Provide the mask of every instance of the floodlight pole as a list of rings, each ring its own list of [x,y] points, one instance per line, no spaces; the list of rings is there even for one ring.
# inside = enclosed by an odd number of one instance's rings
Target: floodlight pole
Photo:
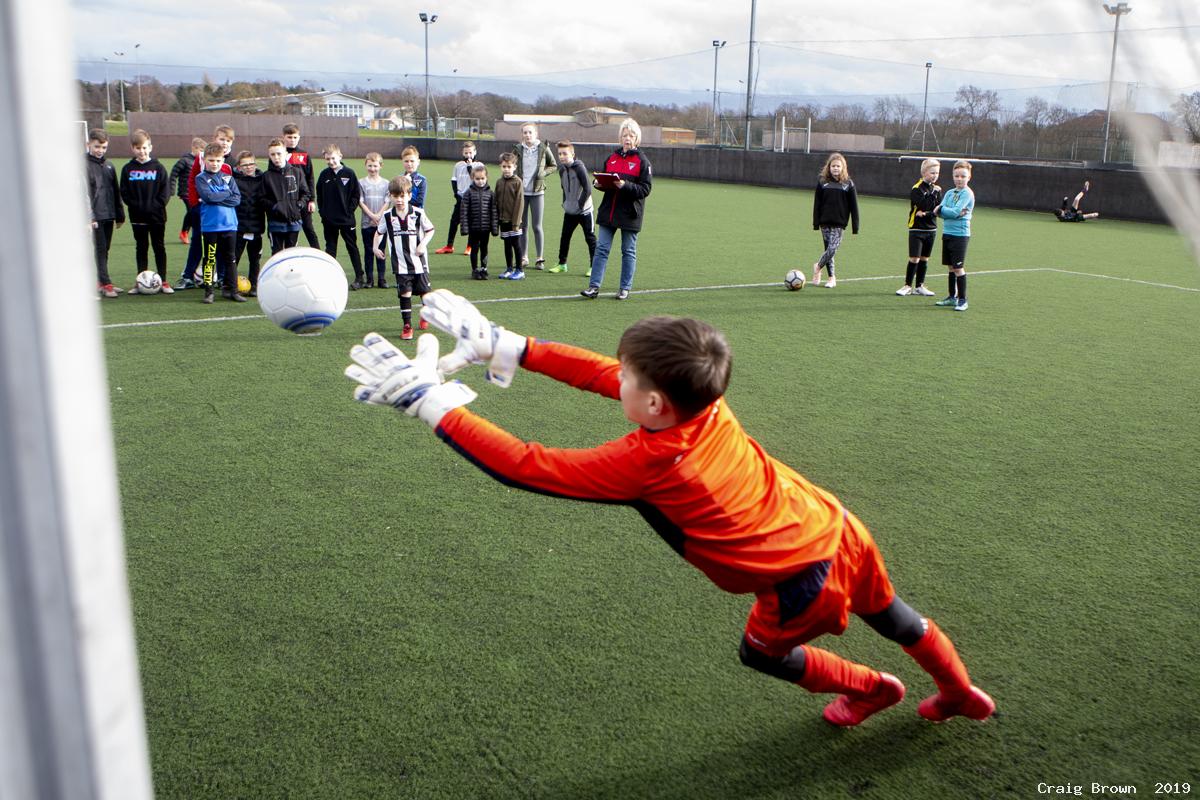
[[[1102,162],[1107,162],[1110,136],[1111,114],[1112,92],[1120,19],[1123,14],[1131,13],[1131,9],[1128,3],[1122,2],[1113,5],[1103,4],[1104,11],[1115,17],[1114,32],[1106,108],[1106,116],[1104,132],[1104,141],[1102,155]]]
[[[711,42],[714,49],[714,67],[713,90],[713,109],[712,113],[713,125],[713,144],[719,146],[719,132],[717,90],[718,66],[719,50],[725,46],[727,42],[723,40],[714,40]]]
[[[126,115],[126,111],[124,93],[124,86],[123,73],[118,65],[118,75],[120,94],[120,99],[121,113],[123,117]],[[114,56],[121,58],[125,56],[125,52],[114,51]]]
[[[926,127],[930,71],[933,65],[932,62],[926,62],[925,66],[926,70],[924,97],[922,116],[922,133],[921,146],[922,152],[925,152],[926,144]]]
[[[138,102],[138,107],[139,113],[143,111],[141,86],[140,79],[140,62],[139,55],[140,43],[135,43],[134,51],[135,59],[135,80],[137,84]]]
[[[756,11],[756,0],[751,0],[751,13],[747,77],[746,82],[746,98],[745,143],[744,148],[746,152],[750,150],[751,121],[753,102],[753,70],[755,39]]]
[[[431,124],[430,107],[429,68],[429,26],[437,21],[438,17],[436,14],[431,14],[423,11],[418,13],[420,21],[424,24],[425,34],[425,87],[426,109],[426,125]]]
[[[107,110],[106,116],[111,117],[111,98],[109,74],[109,66],[110,60],[106,57],[101,57],[104,62],[105,74],[106,108]]]

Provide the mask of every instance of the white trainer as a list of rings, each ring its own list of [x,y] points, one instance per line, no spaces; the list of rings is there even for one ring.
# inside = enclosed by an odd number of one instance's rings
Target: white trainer
[[[907,285],[905,285],[895,292],[896,295],[901,296],[908,296],[914,293],[913,288]]]
[[[934,296],[935,293],[927,288],[923,284],[916,287],[912,290],[913,294],[924,296]]]

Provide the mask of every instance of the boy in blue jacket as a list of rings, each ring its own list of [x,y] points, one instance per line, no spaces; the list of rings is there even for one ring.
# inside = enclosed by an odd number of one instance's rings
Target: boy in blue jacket
[[[247,301],[237,290],[237,270],[235,252],[238,223],[236,210],[241,200],[241,194],[232,175],[223,172],[225,149],[222,144],[213,142],[206,147],[204,153],[204,169],[196,176],[195,185],[200,201],[200,223],[204,257],[203,266],[204,304],[210,304],[214,301],[213,278],[219,260],[224,276],[222,297],[241,303]]]
[[[946,193],[940,205],[935,209],[935,213],[944,219],[942,262],[948,269],[948,296],[934,305],[945,307],[953,306],[955,311],[966,311],[968,306],[964,263],[970,236],[970,223],[975,202],[974,194],[968,186],[972,172],[971,163],[965,160],[955,162],[953,169],[953,180],[955,188]]]

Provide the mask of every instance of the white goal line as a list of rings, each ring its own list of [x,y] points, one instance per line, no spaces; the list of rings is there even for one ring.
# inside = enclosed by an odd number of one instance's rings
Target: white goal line
[[[972,276],[1046,272],[1124,282],[1160,288],[1200,294],[1200,289],[1137,279],[1049,267],[1030,267],[972,271],[967,273]],[[265,318],[261,314],[188,319],[157,320],[101,325],[102,330],[239,321]],[[781,281],[762,283],[723,284],[695,287],[677,287],[635,290],[634,294],[642,295],[753,288],[766,288],[783,286]],[[579,296],[576,291],[570,294],[554,295],[541,295],[479,299],[470,301],[475,305],[573,299]],[[839,278],[839,283],[902,280],[902,276],[888,275],[845,278]],[[347,308],[344,314],[391,311],[398,309],[396,304],[361,308]]]

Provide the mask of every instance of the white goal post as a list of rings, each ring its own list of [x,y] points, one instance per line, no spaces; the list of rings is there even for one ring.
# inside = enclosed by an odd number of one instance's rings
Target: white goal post
[[[0,275],[12,291],[0,293],[0,798],[52,800],[146,800],[153,797],[125,565],[107,387],[97,307],[96,276],[84,205],[83,158],[70,24],[73,14],[66,0],[0,3],[0,138],[7,142],[36,141],[62,158],[12,161],[13,180],[30,194],[0,193]],[[79,202],[61,203],[64,192]]]

